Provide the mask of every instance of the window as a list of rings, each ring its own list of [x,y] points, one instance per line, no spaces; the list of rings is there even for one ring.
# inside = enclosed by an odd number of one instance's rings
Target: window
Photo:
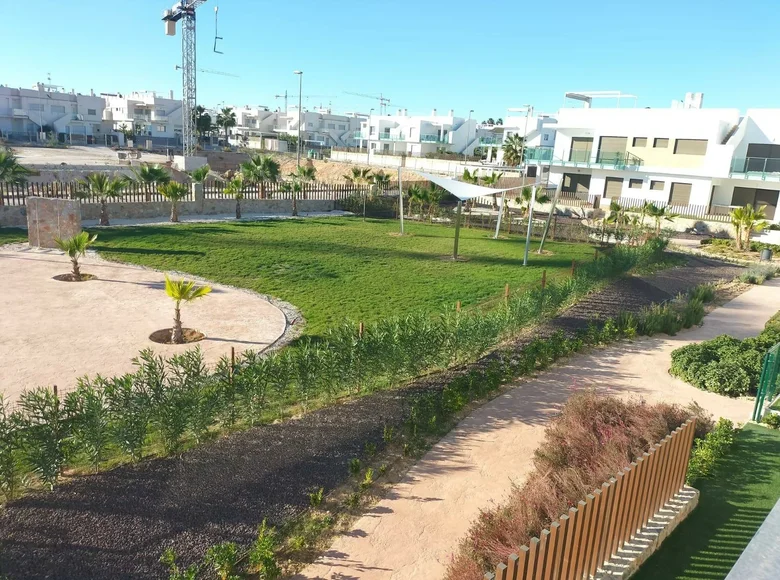
[[[134,115],[141,115],[141,116],[145,115],[145,110],[141,108],[135,108],[134,111]]]
[[[346,127],[347,126],[339,124],[341,125],[338,125],[338,129],[341,130],[346,130]]]
[[[53,113],[60,114],[64,114],[65,112],[65,108],[64,106],[56,105],[52,105],[51,108],[51,112]]]
[[[536,178],[537,176],[537,166],[535,165],[529,165],[526,170],[526,177],[532,178]]]
[[[654,141],[653,147],[656,148],[668,148],[669,139],[667,138],[655,138]]]
[[[96,116],[96,109],[87,109],[87,115],[94,116]]]
[[[369,136],[370,135],[375,135],[376,133],[376,126],[370,126]]]
[[[689,205],[692,186],[690,183],[677,183],[675,182],[671,184],[669,203],[670,205],[679,206],[685,206]]]
[[[166,132],[166,126],[164,125],[157,125],[155,129],[159,132]]]
[[[29,110],[32,111],[37,111],[41,112],[44,111],[44,105],[39,103],[32,103],[30,104],[29,105]]]
[[[327,126],[328,130],[329,129],[335,130],[336,126],[335,127],[335,123],[329,123]]]
[[[674,154],[678,154],[697,155],[702,156],[706,154],[708,141],[707,140],[685,139],[678,139],[675,141]]]
[[[647,145],[647,138],[645,137],[634,137],[633,140],[633,147],[646,147]]]
[[[550,140],[549,139],[549,134],[544,134],[543,136],[543,140],[546,141]]]
[[[156,111],[155,109],[155,115],[158,116],[165,116],[166,114],[166,110],[161,109],[157,109]]]
[[[632,189],[640,189],[642,188],[643,180],[641,179],[630,179],[629,182],[629,188]]]
[[[607,177],[605,181],[605,185],[604,196],[609,199],[618,199],[621,195],[623,182],[623,178]]]
[[[662,181],[651,180],[650,185],[650,189],[654,191],[663,191],[664,189],[665,183]]]

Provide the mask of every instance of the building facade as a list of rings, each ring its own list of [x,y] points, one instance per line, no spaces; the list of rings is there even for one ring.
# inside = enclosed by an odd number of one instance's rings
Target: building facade
[[[301,128],[301,138],[305,147],[323,148],[328,147],[356,147],[358,142],[354,136],[355,131],[359,129],[365,116],[358,113],[353,113],[342,115],[333,113],[330,108],[322,108],[309,111],[304,108],[300,116]],[[297,106],[288,107],[286,114],[280,113],[277,132],[292,136],[298,136],[299,111]]]
[[[167,98],[160,96],[155,91],[140,91],[126,94],[114,94],[104,93],[100,95],[105,101],[105,111],[104,118],[112,126],[115,131],[131,131],[139,143],[145,143],[151,141],[153,146],[180,146],[182,141],[183,126],[182,119],[182,102],[178,99],[174,99],[172,90]]]
[[[0,86],[0,132],[5,138],[32,141],[46,139],[45,133],[53,134],[62,142],[78,144],[105,143],[105,135],[111,131],[103,127],[104,99],[93,94],[83,95],[74,91],[68,92],[56,90],[60,87],[38,83],[33,89],[13,88]]]

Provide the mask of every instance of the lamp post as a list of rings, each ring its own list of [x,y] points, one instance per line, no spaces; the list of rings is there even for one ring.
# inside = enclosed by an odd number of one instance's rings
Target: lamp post
[[[302,79],[303,71],[299,70],[295,70],[294,74],[299,76],[299,102],[298,119],[297,146],[297,167],[300,168],[301,149],[302,145],[301,138],[301,129],[302,107]]]
[[[369,115],[367,119],[367,124],[366,128],[367,132],[366,137],[367,161],[367,165],[370,165],[370,136],[371,118],[374,108],[370,108]]]
[[[474,111],[475,110],[469,110],[467,125],[467,144],[465,149],[464,147],[464,163],[466,163],[467,157],[467,149],[470,142],[470,126],[471,116]]]
[[[521,107],[508,109],[508,111],[520,111],[525,109],[526,113],[526,116],[524,132],[522,137],[521,150],[520,154],[523,174],[522,173],[521,193],[525,186],[525,166],[526,166],[524,157],[525,143],[527,132],[528,120],[529,116],[533,111],[533,105],[524,105]],[[494,239],[498,239],[504,206],[506,199],[506,195],[505,191],[502,195],[501,204],[499,208],[499,211]]]

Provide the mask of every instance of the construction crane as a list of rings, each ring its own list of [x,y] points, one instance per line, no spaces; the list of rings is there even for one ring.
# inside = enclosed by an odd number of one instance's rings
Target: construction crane
[[[197,68],[198,73],[199,72],[224,76],[232,77],[237,78],[241,76],[230,73],[208,69]],[[183,68],[179,65],[175,65],[175,70],[180,70]]]
[[[284,94],[273,95],[275,99],[284,98],[284,110],[286,114],[288,102],[288,98],[297,98],[299,95],[288,94],[286,90]],[[321,98],[336,99],[336,96],[328,95],[304,95],[301,97],[305,99],[314,98]]]
[[[382,93],[379,94],[379,96],[373,95],[354,92],[344,91],[345,94],[367,98],[375,100],[378,100],[380,105],[379,109],[381,114],[386,114],[388,105],[391,103],[390,98],[384,97]]]
[[[165,34],[171,36],[175,36],[177,22],[181,21],[182,45],[182,97],[183,153],[184,157],[194,156],[196,149],[196,130],[194,114],[196,103],[196,9],[207,1],[205,0],[181,0],[170,9],[165,11],[162,19],[165,24]]]

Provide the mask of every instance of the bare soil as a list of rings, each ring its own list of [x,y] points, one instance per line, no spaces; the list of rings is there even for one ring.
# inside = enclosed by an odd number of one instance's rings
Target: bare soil
[[[174,343],[172,340],[172,328],[165,328],[153,332],[148,338],[155,343],[172,345],[177,344],[188,344],[202,341],[206,335],[192,328],[182,328],[183,342],[181,343]]]
[[[95,275],[83,273],[77,278],[72,272],[67,274],[62,274],[54,276],[53,275],[53,279],[60,281],[69,282],[81,282],[86,281],[93,280],[97,278]]]

